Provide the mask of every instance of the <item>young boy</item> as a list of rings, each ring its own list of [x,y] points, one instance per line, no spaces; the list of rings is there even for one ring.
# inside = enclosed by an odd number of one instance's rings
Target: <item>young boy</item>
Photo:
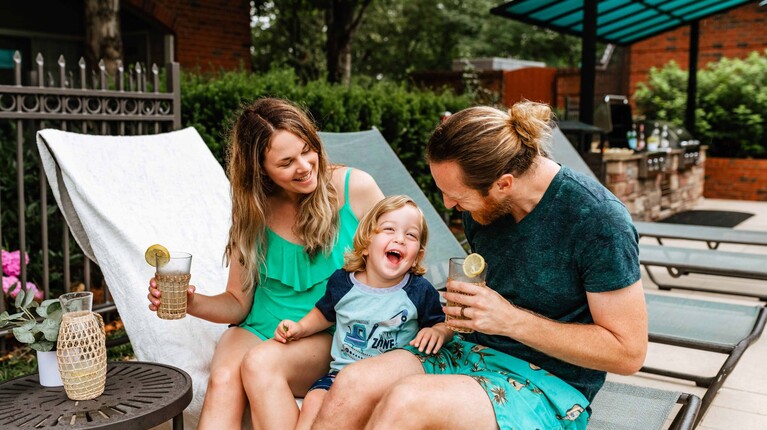
[[[346,255],[345,265],[330,277],[325,294],[311,311],[298,322],[283,320],[276,329],[274,339],[280,342],[294,341],[329,328],[335,323],[336,327],[331,350],[332,360],[330,373],[313,384],[305,397],[297,429],[309,428],[315,419],[324,398],[336,375],[345,365],[361,359],[374,356],[409,344],[428,354],[435,353],[452,338],[452,331],[445,326],[438,293],[423,276],[425,268],[420,265],[424,255],[428,232],[424,216],[413,200],[406,196],[390,196],[377,203],[361,220],[354,238],[354,249]]]

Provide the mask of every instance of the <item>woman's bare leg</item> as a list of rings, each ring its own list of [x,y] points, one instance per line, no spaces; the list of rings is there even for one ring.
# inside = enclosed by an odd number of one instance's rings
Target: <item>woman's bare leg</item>
[[[301,409],[297,425],[296,426],[296,430],[310,430],[312,425],[317,417],[325,397],[328,391],[321,389],[315,389],[307,393],[307,394],[304,398]]]
[[[243,358],[250,349],[262,343],[261,339],[252,333],[240,327],[233,327],[225,331],[218,343],[210,367],[210,376],[200,418],[199,429],[236,429],[240,428],[246,401],[245,393],[242,383],[240,368]]]
[[[394,386],[405,377],[424,374],[423,367],[415,355],[403,350],[394,350],[377,357],[368,358],[352,364],[346,367],[339,373],[327,395],[313,429],[335,430],[363,428],[368,422],[375,407],[390,388]],[[419,405],[411,405],[411,412],[418,409]]]
[[[254,429],[294,429],[298,420],[299,412],[294,397],[303,397],[311,385],[319,378],[329,371],[331,335],[323,332],[297,341],[284,344],[271,340],[265,342],[253,349],[244,357],[241,369],[243,384],[249,400]]]

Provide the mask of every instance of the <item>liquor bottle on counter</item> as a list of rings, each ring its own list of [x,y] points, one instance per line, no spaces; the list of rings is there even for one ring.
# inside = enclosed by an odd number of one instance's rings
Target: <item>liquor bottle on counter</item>
[[[664,125],[662,130],[660,142],[660,147],[664,150],[668,150],[670,145],[668,127],[668,125]]]
[[[648,151],[654,152],[658,150],[659,145],[660,141],[660,129],[658,123],[655,123],[654,128],[651,134],[647,139],[647,147]]]
[[[637,138],[637,145],[636,150],[639,151],[643,151],[645,148],[645,140],[644,127],[644,123],[639,123],[639,130]]]
[[[631,131],[630,129],[627,133],[627,143],[629,148],[633,150],[636,150],[637,146],[637,134],[636,127],[637,126],[633,125]]]

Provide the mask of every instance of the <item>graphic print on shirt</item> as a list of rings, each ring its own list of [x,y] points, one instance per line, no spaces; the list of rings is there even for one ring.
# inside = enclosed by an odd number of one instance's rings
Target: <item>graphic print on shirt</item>
[[[347,329],[348,331],[344,338],[343,352],[346,356],[353,359],[360,359],[373,356],[365,352],[366,349],[370,348],[381,353],[388,351],[396,347],[400,329],[408,319],[408,313],[407,309],[402,309],[401,311],[386,320],[374,323],[368,333],[368,325],[369,321],[361,321],[352,323]]]

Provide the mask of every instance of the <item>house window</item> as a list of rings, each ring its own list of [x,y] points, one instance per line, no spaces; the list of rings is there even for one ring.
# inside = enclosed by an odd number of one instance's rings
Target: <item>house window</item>
[[[0,49],[0,69],[14,69],[14,63],[13,59],[14,51],[6,49]]]

